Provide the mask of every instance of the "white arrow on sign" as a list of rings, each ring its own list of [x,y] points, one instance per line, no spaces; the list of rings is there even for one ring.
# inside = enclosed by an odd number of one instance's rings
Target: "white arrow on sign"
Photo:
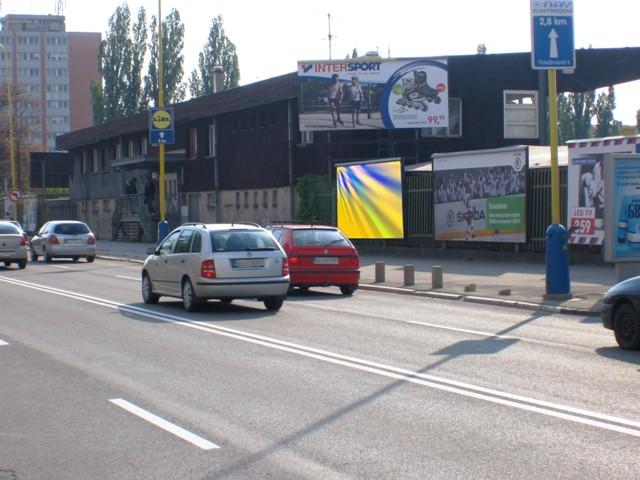
[[[162,131],[159,132],[159,137],[162,139],[164,139],[165,135],[166,134]]]
[[[550,40],[550,51],[549,58],[557,58],[559,57],[558,52],[558,44],[557,39],[558,41],[559,36],[556,31],[552,28],[548,36]]]

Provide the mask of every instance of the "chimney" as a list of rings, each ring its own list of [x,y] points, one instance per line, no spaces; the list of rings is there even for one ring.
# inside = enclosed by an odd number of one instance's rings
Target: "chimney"
[[[213,67],[213,94],[218,93],[224,89],[224,71],[222,66],[218,65]]]

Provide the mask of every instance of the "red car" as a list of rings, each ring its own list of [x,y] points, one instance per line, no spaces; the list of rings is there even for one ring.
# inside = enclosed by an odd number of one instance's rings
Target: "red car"
[[[344,295],[352,295],[358,287],[360,275],[360,264],[357,250],[345,235],[338,229],[331,226],[303,224],[275,224],[268,227],[281,245],[288,256],[290,271],[290,285],[305,291],[312,286],[338,286]]]

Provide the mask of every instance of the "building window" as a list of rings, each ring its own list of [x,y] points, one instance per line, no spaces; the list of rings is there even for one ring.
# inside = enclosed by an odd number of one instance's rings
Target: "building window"
[[[258,193],[259,192],[255,191],[253,193],[253,208],[257,209],[259,207],[258,200]]]
[[[240,203],[240,192],[236,192],[236,208],[240,208],[241,204]]]
[[[98,156],[98,149],[94,149],[92,150],[91,173],[93,174],[97,174],[98,172],[98,165],[99,161]]]
[[[108,199],[104,199],[103,202],[103,211],[105,212],[109,212],[111,211],[110,200]]]
[[[215,130],[215,126],[216,125],[212,124],[208,126],[208,153],[209,157],[214,157],[215,155],[215,147],[216,141]]]
[[[197,129],[192,127],[189,131],[189,149],[190,159],[196,159],[198,154],[197,149]]]
[[[133,141],[129,141],[128,144],[128,157],[130,158],[134,157],[135,154],[134,143]]]
[[[249,192],[244,192],[244,208],[249,208]]]
[[[262,204],[263,208],[268,208],[268,192],[269,191],[265,190],[263,192],[263,197]]]
[[[91,208],[93,213],[98,213],[99,211],[99,204],[98,200],[92,200],[91,203]]]
[[[278,205],[278,192],[277,190],[273,190],[272,193],[272,205],[273,207],[277,207]]]
[[[114,159],[116,160],[120,160],[122,157],[122,144],[119,142],[114,145]]]
[[[538,138],[538,91],[504,91],[504,138]]]
[[[140,140],[140,145],[141,153],[144,157],[145,156],[148,154],[148,144],[147,139],[146,137],[142,137]]]

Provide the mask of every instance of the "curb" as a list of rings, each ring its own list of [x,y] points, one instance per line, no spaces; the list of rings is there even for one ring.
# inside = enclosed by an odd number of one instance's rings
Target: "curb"
[[[557,313],[571,315],[599,317],[601,313],[584,309],[558,306],[513,300],[508,300],[490,297],[484,297],[443,292],[429,291],[420,291],[408,288],[369,284],[361,284],[357,287],[363,290],[395,294],[408,295],[447,300],[460,301],[471,303],[512,308],[516,308],[547,313]],[[134,258],[97,254],[96,258],[112,261],[128,262],[142,265],[145,261]]]

